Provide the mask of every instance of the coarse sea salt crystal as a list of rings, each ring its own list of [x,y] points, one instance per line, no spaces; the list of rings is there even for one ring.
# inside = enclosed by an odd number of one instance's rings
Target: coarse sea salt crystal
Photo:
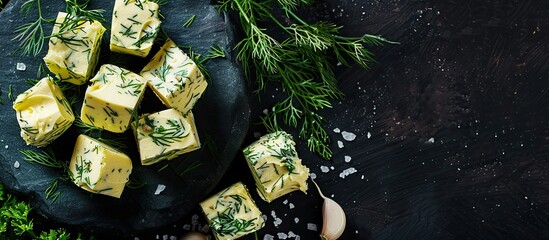
[[[277,217],[273,223],[275,227],[277,227],[282,223],[282,219],[281,219]]]
[[[372,135],[369,131],[367,134],[367,138],[370,139]]]
[[[158,195],[166,189],[166,186],[162,184],[158,184],[156,189],[154,195]]]
[[[291,231],[288,232],[288,237],[291,238],[293,238],[297,236],[296,234]]]
[[[335,128],[334,127],[333,132],[338,133],[342,132],[341,131],[339,128]]]
[[[18,169],[20,167],[20,163],[17,161],[15,161],[14,166],[14,168]]]
[[[307,229],[313,231],[317,231],[317,225],[313,223],[308,223],[307,225]]]
[[[343,138],[347,141],[354,141],[356,138],[356,134],[350,132],[344,131],[342,132],[341,133]]]
[[[317,178],[315,177],[317,177],[315,173],[310,173],[309,175],[312,180],[313,178],[313,180]]]
[[[175,236],[170,236],[170,240],[176,240],[179,239]]]
[[[188,231],[189,230],[191,229],[191,225],[187,224],[186,223],[183,227],[183,229]]]
[[[339,176],[344,179],[345,177],[357,172],[357,170],[353,167],[349,167],[351,168],[346,169],[341,172]]]
[[[343,142],[338,140],[337,143],[339,148],[343,148],[344,146]]]
[[[435,139],[433,138],[428,139],[425,143],[427,144],[431,144],[435,142]]]
[[[16,70],[21,71],[25,71],[26,69],[26,65],[24,63],[18,62],[16,65]]]
[[[281,233],[277,233],[278,238],[281,239],[287,239],[288,237],[289,236],[285,233],[279,232]]]
[[[289,207],[291,209],[295,208],[295,206],[292,202],[291,204],[290,202]]]
[[[346,163],[348,163],[353,159],[349,156],[344,156],[344,159]]]
[[[283,201],[283,204],[286,204],[284,205],[288,204],[288,200],[287,199]]]
[[[295,216],[294,221],[296,224],[299,222],[299,218],[297,217],[296,218]]]
[[[265,234],[267,235],[264,235],[263,240],[274,240],[274,236],[269,234]]]
[[[330,172],[329,171],[330,169],[326,166],[320,166],[321,171],[324,173]]]

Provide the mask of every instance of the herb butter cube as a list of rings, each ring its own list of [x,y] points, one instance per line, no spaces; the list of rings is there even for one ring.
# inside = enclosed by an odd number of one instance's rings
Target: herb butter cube
[[[139,75],[114,65],[104,64],[100,69],[96,75],[90,80],[91,84],[87,89],[81,111],[81,119],[84,123],[116,133],[121,133],[127,130],[134,110],[142,99],[146,85],[146,80]]]
[[[207,199],[200,203],[200,205],[217,240],[229,240],[236,239],[263,228],[265,224],[262,214],[251,197],[246,187],[240,182],[238,182]]]
[[[191,111],[185,117],[175,109],[168,109],[156,113],[140,117],[138,124],[132,124],[137,141],[142,165],[150,165],[165,159],[170,160],[184,153],[190,152],[199,149],[201,145],[194,121],[194,117]]]
[[[159,5],[153,1],[147,0],[116,0],[113,11],[110,40],[110,51],[133,55],[141,57],[146,57],[149,53],[160,27],[161,22],[158,17],[158,11]]]
[[[286,194],[296,190],[300,190],[306,193],[308,188],[307,183],[309,169],[302,164],[295,149],[295,143],[290,135],[282,131],[278,131],[263,136],[242,151],[254,177],[259,194],[265,201],[270,202]]]
[[[129,178],[132,170],[132,164],[131,160],[128,156],[109,146],[90,137],[81,134],[77,139],[69,166],[69,174],[72,181],[78,186],[90,192],[111,196],[119,199]]]
[[[203,75],[194,61],[180,49],[177,46],[172,40],[168,40],[148,64],[144,68],[140,74],[148,80],[148,84],[167,107],[174,108],[186,115],[191,110],[206,88],[208,84],[205,80]]]
[[[64,96],[61,90],[51,78],[47,77],[37,82],[34,86],[24,92],[17,97],[12,108],[16,111],[17,120],[21,129],[21,136],[28,145],[32,145],[38,147],[42,147],[46,146],[56,139],[68,129],[74,121],[75,118],[70,105]]]
[[[78,85],[84,84],[90,77],[96,66],[99,55],[101,42],[104,33],[106,29],[97,21],[83,21],[74,29],[63,24],[73,17],[63,12],[59,12],[54,26],[52,32],[52,36],[49,41],[49,48],[46,56],[43,58],[49,70],[56,75],[58,79]]]

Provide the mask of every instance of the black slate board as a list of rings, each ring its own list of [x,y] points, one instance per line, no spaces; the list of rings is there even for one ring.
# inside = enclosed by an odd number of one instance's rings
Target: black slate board
[[[12,40],[14,29],[24,23],[34,20],[35,12],[27,16],[19,13],[20,6],[24,1],[11,0],[0,14],[0,21],[5,24],[0,26],[1,50],[0,87],[5,104],[0,105],[0,180],[10,190],[26,196],[39,213],[48,219],[96,233],[125,234],[130,232],[143,231],[170,224],[188,212],[207,196],[225,173],[239,149],[248,128],[250,113],[243,78],[232,51],[234,44],[232,26],[225,13],[218,11],[215,5],[210,5],[208,1],[170,1],[159,9],[164,17],[162,26],[170,37],[179,45],[190,46],[197,53],[206,54],[212,44],[219,44],[229,53],[226,59],[209,61],[205,64],[212,78],[206,92],[195,107],[194,113],[201,141],[213,139],[217,148],[215,153],[203,149],[172,160],[167,168],[162,169],[167,161],[148,167],[141,166],[135,153],[135,145],[131,132],[121,136],[127,138],[128,152],[132,158],[134,167],[132,177],[146,182],[145,187],[134,189],[125,188],[121,199],[91,194],[78,188],[69,181],[60,181],[59,188],[61,195],[56,202],[45,199],[45,190],[52,181],[61,174],[58,170],[25,162],[19,150],[36,148],[27,146],[19,136],[19,130],[11,103],[7,98],[8,87],[12,85],[14,97],[31,86],[24,83],[24,79],[35,79],[37,70],[47,49],[47,44],[39,57],[21,57],[12,54],[17,46]],[[110,54],[106,43],[100,58],[101,63],[116,63],[120,66],[139,72],[147,60],[116,54]],[[77,129],[73,126],[60,138],[50,145],[57,156],[68,160],[77,134]],[[64,11],[63,1],[42,1],[44,17],[54,19],[58,11]],[[91,1],[89,9],[105,9],[106,26],[110,26],[113,1]],[[141,112],[160,110],[164,107],[149,92],[145,98]],[[182,27],[183,23],[193,15],[197,16],[190,28]],[[160,195],[153,195],[159,183],[167,186]],[[16,63],[25,63],[26,71],[16,70]],[[190,166],[198,163],[198,167],[180,176]],[[74,106],[75,114],[80,111],[79,106]],[[151,58],[158,46],[149,53]],[[44,32],[51,33],[51,25]],[[108,31],[103,39],[108,42]],[[16,161],[20,167],[15,167]]]

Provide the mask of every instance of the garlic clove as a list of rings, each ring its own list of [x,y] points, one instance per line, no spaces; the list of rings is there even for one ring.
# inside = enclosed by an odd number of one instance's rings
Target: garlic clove
[[[188,233],[179,238],[179,240],[208,240],[211,239],[207,236],[201,233],[197,232],[191,232],[189,233]]]
[[[337,240],[343,233],[345,229],[346,225],[346,216],[344,211],[338,203],[331,199],[325,196],[320,189],[317,183],[313,179],[312,181],[316,187],[319,193],[324,200],[323,207],[323,227],[320,236],[323,240]]]

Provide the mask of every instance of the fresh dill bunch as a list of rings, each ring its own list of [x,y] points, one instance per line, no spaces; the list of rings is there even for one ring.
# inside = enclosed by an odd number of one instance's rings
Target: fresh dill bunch
[[[239,51],[237,57],[242,63],[244,72],[249,79],[256,79],[257,87],[257,92],[264,91],[269,83],[280,83],[286,98],[274,104],[271,111],[260,119],[269,132],[281,130],[285,127],[296,128],[299,132],[299,137],[307,140],[308,148],[326,159],[331,159],[332,151],[328,146],[330,139],[325,129],[325,119],[319,114],[323,109],[332,108],[332,100],[344,98],[344,94],[340,89],[332,65],[333,60],[330,56],[334,55],[337,61],[346,66],[357,64],[365,69],[375,62],[374,55],[368,50],[367,46],[378,46],[387,43],[395,43],[378,36],[366,34],[356,37],[343,36],[339,34],[340,26],[326,22],[309,23],[299,17],[296,13],[298,7],[311,4],[313,0],[281,0],[271,1],[249,0],[221,0],[221,10],[233,10],[238,13],[245,36],[237,45]],[[278,27],[284,39],[278,40],[271,36],[261,26],[266,22],[272,22]],[[283,22],[272,14],[274,8],[279,8],[286,16]]]
[[[16,28],[14,32],[16,34],[12,40],[20,41],[19,47],[15,52],[24,56],[28,55],[37,56],[42,50],[46,40],[52,37],[56,37],[64,41],[76,41],[73,39],[63,37],[64,33],[75,30],[87,21],[98,21],[104,24],[105,20],[102,14],[103,14],[104,10],[90,10],[86,9],[90,0],[87,0],[80,2],[76,0],[65,0],[67,16],[59,27],[60,31],[56,34],[50,35],[45,34],[44,30],[44,26],[47,22],[53,25],[54,21],[45,18],[42,11],[41,0],[28,0],[21,5],[21,13],[28,15],[34,7],[37,9],[37,19],[32,22],[24,24]]]

